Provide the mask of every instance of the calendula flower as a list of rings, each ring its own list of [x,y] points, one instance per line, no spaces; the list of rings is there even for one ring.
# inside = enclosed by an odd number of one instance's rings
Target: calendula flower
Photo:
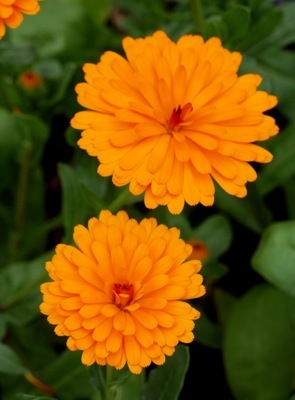
[[[26,90],[28,90],[30,91],[35,89],[42,85],[43,81],[43,78],[36,72],[32,70],[30,70],[22,73],[19,77],[19,82],[22,87]]]
[[[202,242],[198,240],[194,239],[190,239],[186,241],[186,242],[192,246],[192,252],[190,256],[190,259],[197,259],[203,262],[206,261],[209,255],[209,250],[207,246]]]
[[[84,64],[86,83],[77,84],[78,102],[89,110],[77,113],[72,120],[72,127],[83,130],[78,145],[100,161],[98,173],[103,176],[112,176],[113,183],[118,186],[129,184],[130,192],[135,195],[143,193],[146,207],[155,208],[159,205],[167,205],[170,211],[176,214],[181,212],[185,202],[192,206],[201,203],[206,206],[212,205],[214,201],[214,180],[229,194],[241,197],[246,195],[246,183],[257,178],[256,172],[248,161],[269,162],[273,158],[270,153],[252,142],[266,139],[278,132],[274,119],[262,113],[276,105],[277,98],[257,89],[262,80],[258,74],[248,74],[238,77],[237,72],[243,56],[237,52],[231,52],[224,48],[218,38],[212,38],[205,42],[199,35],[184,35],[175,44],[160,30],[145,39],[125,38],[122,43],[127,59],[111,51],[105,53],[98,64]]]
[[[0,0],[0,39],[5,35],[6,29],[6,25],[11,28],[16,28],[22,23],[23,19],[23,14],[36,14],[40,9],[39,5],[38,0]]]
[[[53,282],[42,283],[43,302],[40,307],[42,313],[48,316],[48,321],[56,326],[55,331],[57,335],[68,336],[67,345],[70,350],[82,350],[82,362],[87,365],[95,363],[113,366],[119,370],[127,363],[130,370],[136,374],[152,363],[163,364],[166,355],[171,356],[179,342],[189,343],[193,340],[194,321],[201,314],[185,301],[202,296],[205,292],[201,275],[197,274],[201,267],[200,261],[196,260],[185,261],[191,253],[191,247],[179,238],[179,230],[175,228],[168,229],[165,225],[158,225],[154,218],[142,220],[139,224],[135,219],[129,219],[125,211],[120,211],[116,216],[107,211],[101,211],[99,218],[90,218],[87,229],[79,224],[74,231],[74,240],[79,249],[69,245],[58,245],[52,260],[46,264],[46,268]]]

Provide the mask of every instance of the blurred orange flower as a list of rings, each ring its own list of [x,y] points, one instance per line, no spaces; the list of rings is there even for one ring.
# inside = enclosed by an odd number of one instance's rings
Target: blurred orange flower
[[[19,82],[21,86],[25,89],[29,90],[33,90],[42,85],[43,81],[43,79],[41,75],[40,75],[36,72],[32,70],[30,70],[22,73],[19,77]]]
[[[186,242],[192,246],[192,252],[189,258],[192,259],[197,259],[203,262],[206,261],[209,255],[209,250],[207,246],[202,242],[198,240],[194,239],[190,239],[186,241]]]
[[[174,354],[175,346],[180,342],[188,343],[193,340],[194,321],[201,314],[184,300],[200,297],[205,293],[202,276],[197,273],[202,266],[199,260],[186,261],[192,251],[191,246],[179,238],[179,230],[175,228],[168,229],[165,225],[158,225],[154,218],[143,220],[139,223],[122,211],[113,216],[109,211],[101,211],[99,218],[90,218],[87,229],[79,224],[74,230],[74,239],[79,249],[69,245],[58,245],[52,260],[46,264],[46,268],[53,281],[42,284],[43,302],[40,307],[42,313],[48,316],[48,321],[56,326],[55,331],[57,335],[68,336],[67,345],[70,350],[82,350],[82,362],[87,365],[95,363],[113,366],[119,370],[127,363],[130,370],[136,374],[153,362],[157,364],[164,364],[166,355]]]
[[[132,194],[137,195],[143,193],[146,207],[155,208],[159,205],[167,205],[170,212],[177,214],[181,212],[185,202],[191,205],[201,203],[206,206],[212,205],[214,201],[214,180],[229,194],[241,197],[246,195],[246,182],[255,180],[258,176],[248,161],[269,162],[273,157],[268,151],[252,143],[277,134],[278,129],[273,118],[262,113],[277,105],[277,98],[257,89],[262,80],[258,74],[248,74],[238,77],[237,72],[242,59],[241,54],[223,48],[218,38],[212,38],[205,42],[200,36],[184,35],[175,44],[161,31],[157,31],[152,36],[141,39],[124,38],[123,45],[127,59],[111,51],[105,53],[98,64],[84,64],[86,83],[77,84],[78,102],[90,111],[78,112],[72,120],[72,127],[83,130],[78,145],[100,161],[98,173],[104,176],[112,176],[113,184],[120,186],[128,184]]]
[[[0,0],[0,39],[5,35],[6,29],[6,25],[12,28],[16,28],[22,23],[23,19],[23,14],[36,14],[40,9],[39,5],[38,0]]]

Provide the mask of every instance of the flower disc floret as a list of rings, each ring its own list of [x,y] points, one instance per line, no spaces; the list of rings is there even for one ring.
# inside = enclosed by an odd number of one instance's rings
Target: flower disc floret
[[[191,246],[179,238],[179,230],[175,228],[168,229],[165,225],[158,225],[154,218],[144,219],[139,223],[133,219],[129,219],[125,211],[120,211],[116,216],[107,211],[101,211],[99,218],[89,219],[88,228],[78,225],[74,231],[74,240],[78,248],[68,245],[59,244],[51,261],[47,262],[46,268],[52,280],[42,284],[43,302],[40,307],[42,313],[48,316],[48,321],[53,324],[57,335],[68,336],[67,345],[70,350],[82,350],[82,362],[87,365],[95,363],[113,366],[119,370],[127,364],[131,371],[136,374],[152,363],[163,364],[166,356],[172,355],[179,342],[188,343],[193,340],[194,321],[199,317],[200,313],[184,300],[198,298],[205,293],[202,276],[198,273],[202,264],[197,260],[187,260],[192,250]]]
[[[128,185],[132,194],[137,195],[144,193],[145,206],[152,209],[165,204],[172,213],[181,213],[185,203],[192,205],[200,203],[206,206],[212,205],[214,201],[214,180],[229,194],[241,197],[246,195],[246,183],[257,178],[256,172],[248,162],[254,161],[264,163],[271,161],[272,154],[252,142],[265,140],[279,132],[274,119],[262,113],[276,106],[277,98],[257,89],[262,80],[258,74],[246,74],[239,77],[237,73],[242,59],[241,54],[223,48],[219,39],[214,37],[204,42],[201,36],[185,35],[174,44],[163,31],[157,31],[150,37],[135,39],[128,37],[122,40],[126,58],[110,51],[104,53],[97,64],[84,64],[85,82],[77,85],[78,101],[87,111],[78,112],[72,120],[72,127],[83,130],[78,145],[99,160],[98,173],[103,176],[112,176],[113,183],[118,186]]]
[[[38,0],[0,0],[0,39],[5,35],[6,29],[6,25],[11,28],[16,28],[22,23],[23,19],[23,14],[29,14],[33,15],[39,12],[40,8]]]

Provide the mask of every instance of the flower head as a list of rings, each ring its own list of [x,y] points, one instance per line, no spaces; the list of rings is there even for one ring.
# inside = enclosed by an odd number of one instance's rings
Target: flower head
[[[30,70],[22,73],[19,77],[19,82],[22,87],[26,90],[32,91],[33,90],[41,86],[43,82],[43,78],[36,72],[32,70]]]
[[[201,267],[200,261],[196,260],[185,261],[191,253],[191,247],[179,238],[179,230],[175,228],[168,229],[165,225],[158,225],[155,219],[145,219],[138,223],[123,211],[114,216],[108,211],[101,211],[99,218],[90,218],[87,229],[79,224],[74,230],[74,239],[78,249],[69,245],[58,245],[52,260],[46,264],[46,268],[53,281],[42,284],[43,302],[40,307],[42,313],[48,316],[48,321],[56,326],[55,331],[57,335],[68,336],[67,345],[70,350],[82,350],[82,362],[87,365],[95,363],[113,366],[119,370],[127,363],[132,373],[139,373],[152,362],[163,365],[166,355],[172,355],[178,342],[188,343],[193,340],[194,321],[201,314],[184,300],[200,297],[205,293],[201,275],[197,274]]]
[[[273,158],[270,153],[252,142],[266,139],[278,132],[274,119],[262,113],[276,105],[277,101],[275,97],[257,89],[262,79],[258,74],[248,74],[238,77],[237,72],[242,58],[240,53],[223,48],[218,38],[211,38],[205,43],[201,36],[184,35],[175,44],[160,30],[149,37],[142,39],[124,38],[123,45],[127,59],[113,52],[105,52],[98,64],[84,64],[86,83],[77,84],[78,102],[89,110],[77,113],[72,120],[72,127],[83,130],[78,145],[100,161],[98,173],[104,176],[112,176],[113,183],[118,186],[129,184],[130,191],[135,195],[143,193],[146,207],[155,208],[159,205],[167,205],[171,213],[181,213],[185,203],[192,205],[200,203],[207,206],[214,203],[214,180],[228,193],[240,197],[246,196],[246,182],[255,180],[257,176],[249,161],[268,162]]]
[[[192,238],[193,239],[188,239],[186,242],[190,245],[192,246],[192,252],[189,258],[192,259],[197,259],[203,262],[207,260],[209,255],[209,250],[207,246],[203,242]]]
[[[5,35],[6,29],[6,25],[12,28],[16,28],[22,23],[23,19],[23,14],[36,14],[40,9],[39,5],[38,0],[0,0],[0,39]]]

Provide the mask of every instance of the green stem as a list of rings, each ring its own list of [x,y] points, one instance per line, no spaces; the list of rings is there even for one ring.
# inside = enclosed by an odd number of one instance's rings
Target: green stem
[[[109,205],[108,209],[112,212],[116,212],[123,208],[125,206],[130,195],[129,187],[125,188],[127,189],[122,190],[118,197],[115,198],[113,202]]]
[[[11,261],[15,261],[17,259],[17,255],[21,246],[23,231],[25,224],[25,216],[27,195],[28,191],[28,187],[30,171],[30,167],[32,148],[32,144],[28,141],[23,142],[23,149],[20,162],[18,182],[17,184],[15,200],[14,217],[14,231],[12,234],[10,245],[10,249]]]
[[[111,385],[113,374],[113,367],[111,367],[107,365],[106,368],[106,376],[105,395],[105,400],[114,400],[114,397],[115,393]]]
[[[194,22],[196,29],[197,33],[201,35],[203,35],[205,26],[204,23],[205,22],[204,17],[202,5],[202,1],[200,0],[189,0],[190,2],[190,6],[192,14],[192,18]]]

